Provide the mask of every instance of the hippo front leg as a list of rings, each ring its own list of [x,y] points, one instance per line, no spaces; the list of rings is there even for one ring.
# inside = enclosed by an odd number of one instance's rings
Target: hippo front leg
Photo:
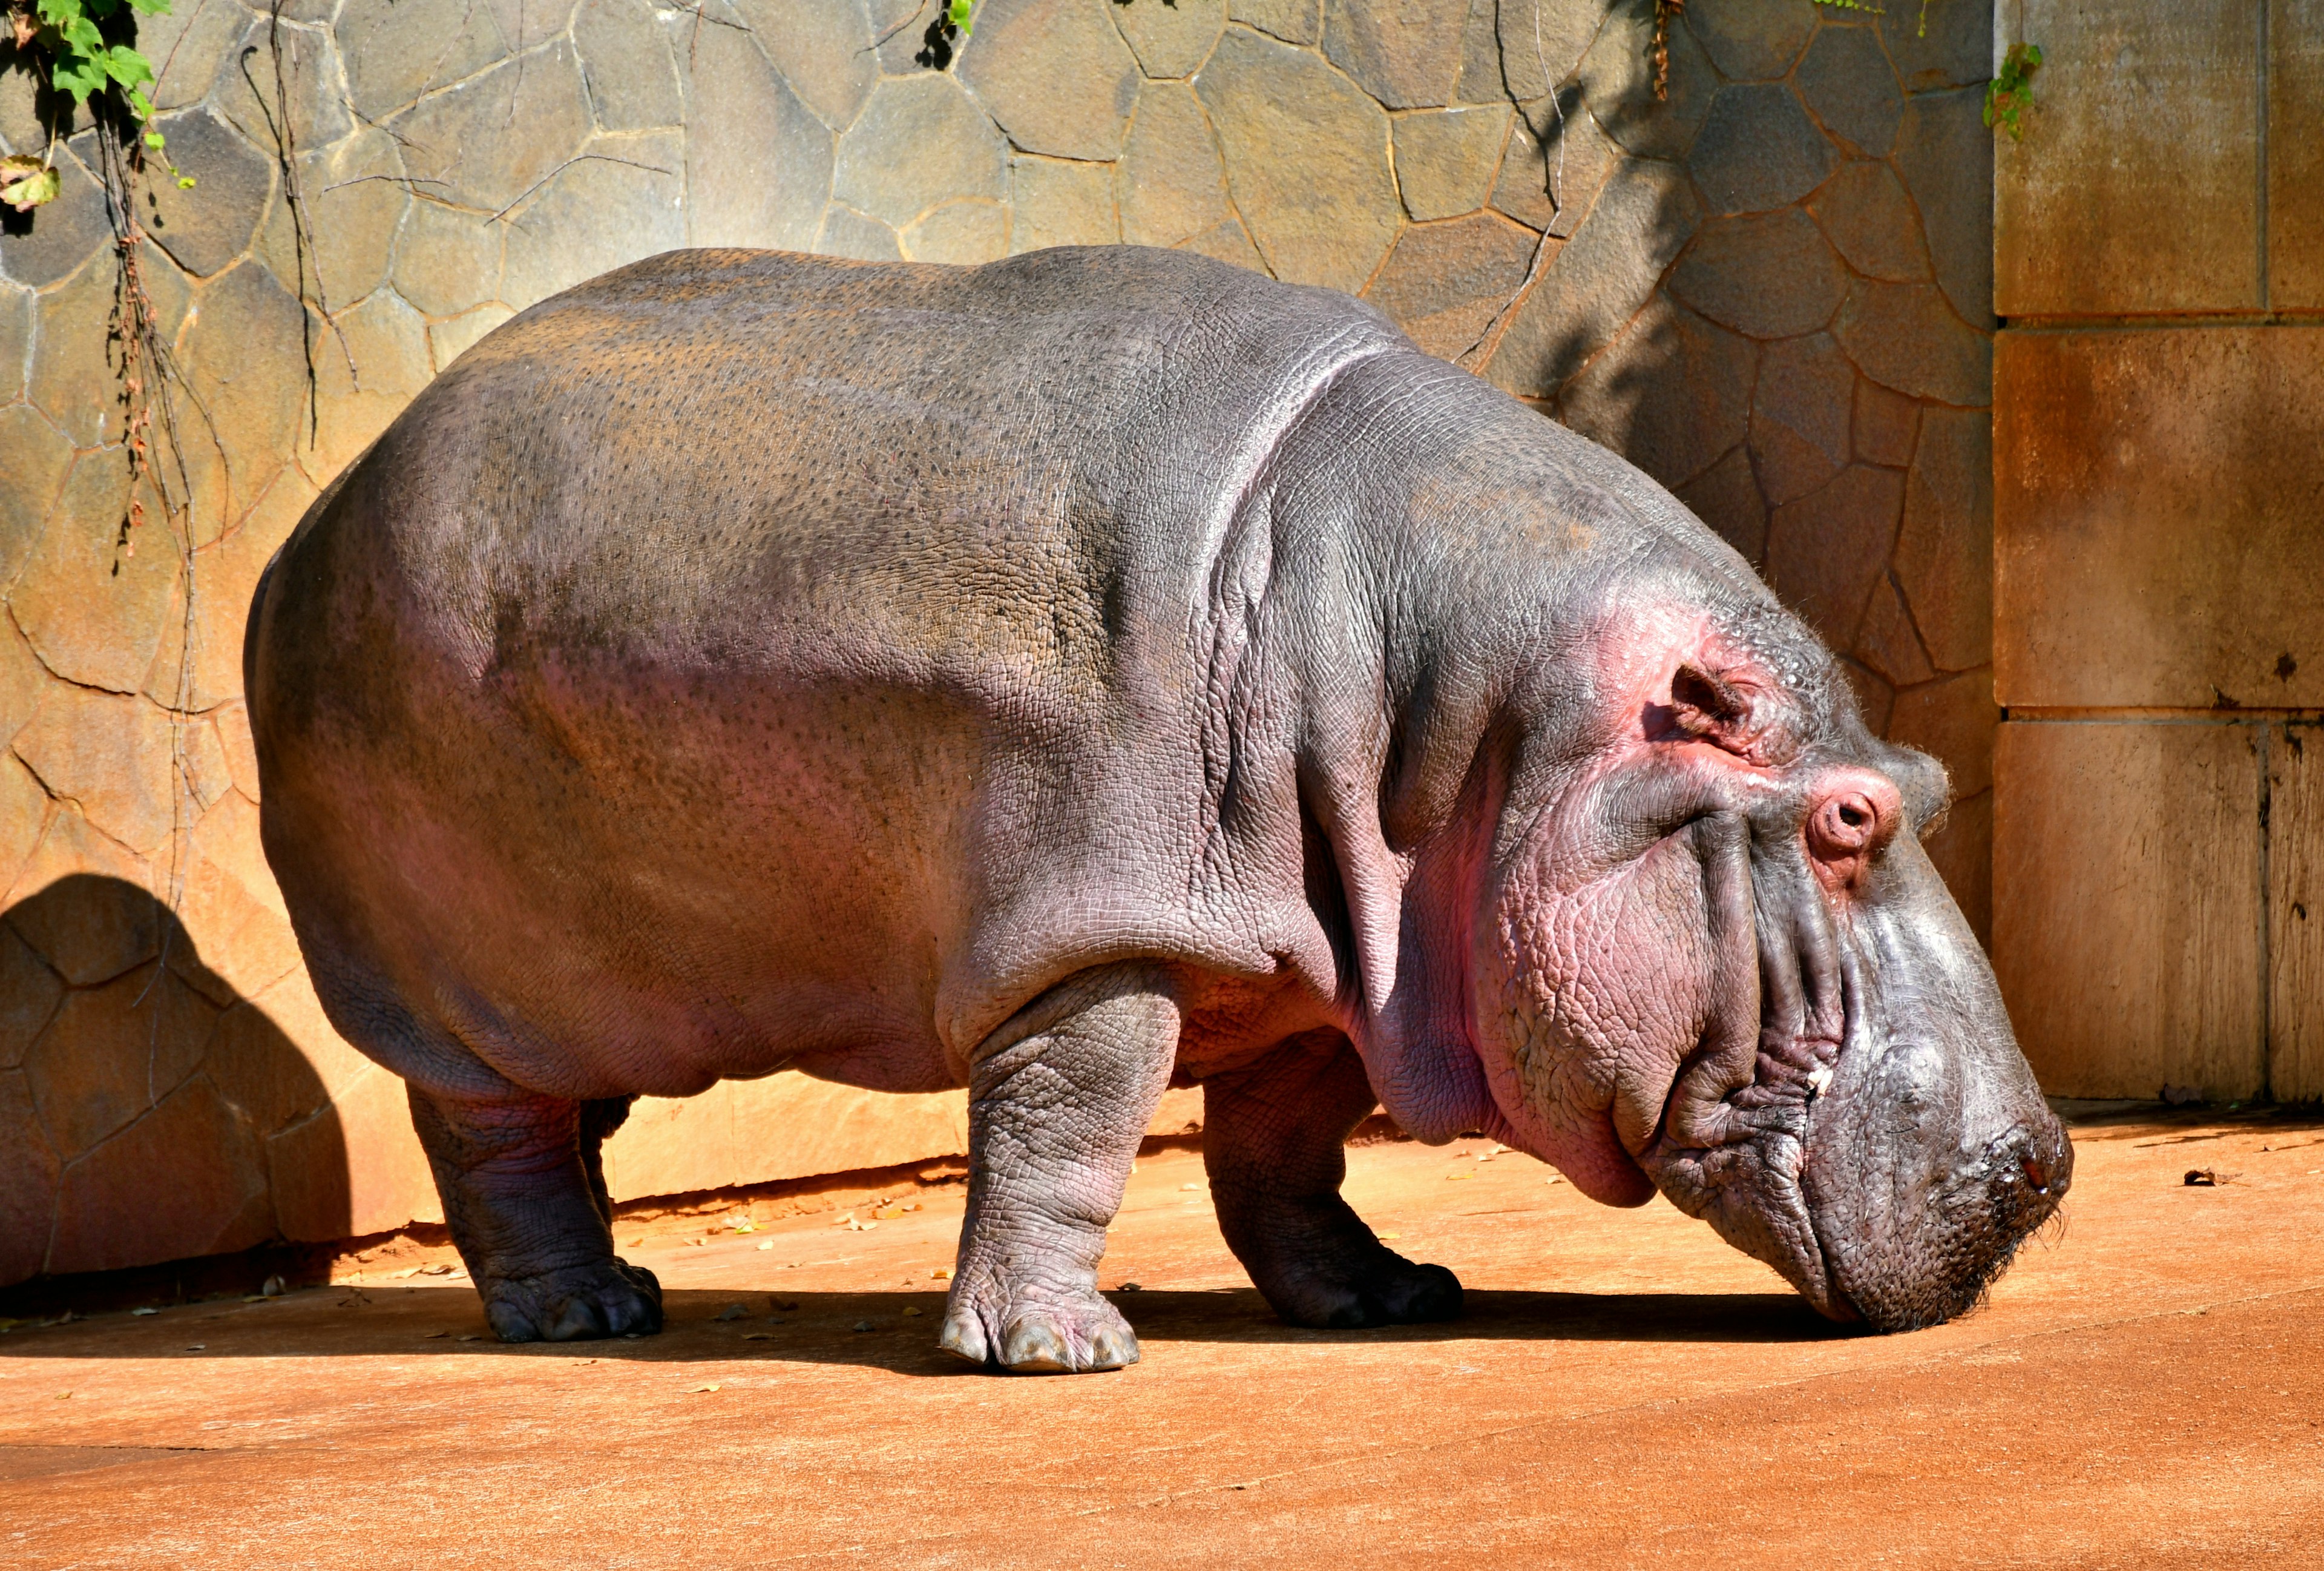
[[[1096,1289],[1096,1269],[1144,1131],[1165,1089],[1176,1054],[1181,1016],[1165,975],[1147,966],[1119,966],[1087,973],[1053,989],[981,1046],[971,1066],[970,1197],[940,1345],[969,1361],[1021,1372],[1083,1372],[1122,1367],[1139,1359],[1138,1341],[1121,1315]]]
[[[1449,1320],[1461,1314],[1462,1294],[1458,1280],[1443,1266],[1414,1263],[1386,1247],[1338,1194],[1346,1172],[1343,1143],[1376,1104],[1359,1056],[1336,1032],[1291,1040],[1243,1069],[1205,1078],[1204,1149],[1216,1212],[1224,1239],[1271,1306],[1293,1325],[1340,1328]]]
[[[440,1097],[411,1086],[409,1093],[415,1127],[429,1160],[454,1240],[484,1300],[488,1324],[502,1341],[567,1340],[659,1331],[662,1318],[659,1283],[652,1273],[615,1258],[598,1145],[627,1115],[627,1099],[586,1103],[521,1095],[490,1101]]]

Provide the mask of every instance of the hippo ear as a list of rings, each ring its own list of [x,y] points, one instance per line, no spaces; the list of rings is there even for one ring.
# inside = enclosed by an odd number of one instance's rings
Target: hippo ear
[[[1690,661],[1680,664],[1671,681],[1671,716],[1674,725],[1687,736],[1708,742],[1756,763],[1781,762],[1792,751],[1784,734],[1784,706],[1778,695],[1748,670],[1712,670]]]

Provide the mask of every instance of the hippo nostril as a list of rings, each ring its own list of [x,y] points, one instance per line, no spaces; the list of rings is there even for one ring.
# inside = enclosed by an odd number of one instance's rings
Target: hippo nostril
[[[2047,1176],[2039,1161],[2030,1156],[2022,1160],[2021,1168],[2036,1195],[2046,1196],[2049,1192]]]

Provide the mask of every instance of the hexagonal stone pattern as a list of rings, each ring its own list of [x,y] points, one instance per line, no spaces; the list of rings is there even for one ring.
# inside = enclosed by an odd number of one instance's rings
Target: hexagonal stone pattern
[[[1989,141],[1977,111],[1993,36],[1990,0],[1941,0],[1875,16],[1791,0],[1697,0],[1672,28],[1666,92],[1653,90],[1651,0],[986,0],[952,69],[921,68],[918,0],[721,0],[696,12],[635,0],[288,0],[280,15],[217,0],[142,28],[169,65],[156,95],[196,189],[156,189],[143,263],[164,334],[217,429],[191,444],[194,622],[166,520],[151,519],[116,579],[109,550],[127,494],[115,370],[105,355],[115,263],[87,132],[62,151],[66,195],[0,241],[0,1277],[378,1228],[438,1214],[396,1082],[335,1037],[314,999],[255,836],[256,763],[239,691],[239,612],[265,559],[333,474],[434,374],[521,306],[632,258],[687,244],[792,246],[868,258],[974,263],[1053,244],[1176,245],[1286,280],[1363,291],[1415,337],[1630,457],[1671,487],[1849,652],[1842,664],[1871,722],[1937,748],[1969,788],[1982,785],[1990,738]],[[102,1021],[152,967],[167,921],[147,891],[182,873],[171,947],[166,1084],[107,1087]],[[1932,851],[1982,930],[1990,791],[1968,795]],[[279,43],[308,226],[294,224],[275,167],[274,47]],[[15,73],[0,74],[0,140],[45,142]],[[188,1193],[157,1219],[138,1187],[165,1160]],[[622,1181],[665,1191],[678,1169],[642,1158]],[[55,1058],[67,1035],[90,1047],[74,1081]]]
[[[1235,205],[1272,273],[1353,291],[1360,290],[1395,238],[1403,216],[1390,170],[1388,116],[1380,107],[1313,54],[1253,33],[1235,31],[1224,37],[1195,87],[1218,135]]]
[[[1140,80],[1137,59],[1104,12],[1108,0],[982,0],[975,14],[975,30],[958,67],[959,76],[1019,150],[1074,159],[1109,160],[1119,156],[1130,111]]]

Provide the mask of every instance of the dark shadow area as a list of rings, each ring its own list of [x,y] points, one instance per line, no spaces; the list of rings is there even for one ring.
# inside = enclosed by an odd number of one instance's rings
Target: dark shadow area
[[[119,878],[77,873],[56,881],[0,915],[0,1315],[18,1314],[98,1272],[127,1296],[255,1289],[266,1275],[264,1256],[244,1256],[288,1238],[337,1239],[349,1232],[350,1194],[346,1141],[327,1089],[304,1055],[273,1021],[203,960],[177,915],[145,889]],[[203,881],[224,882],[207,863],[191,882],[189,901],[224,900]]]
[[[875,1367],[913,1376],[974,1372],[934,1345],[945,1299],[942,1291],[803,1292],[678,1290],[665,1295],[666,1329],[658,1335],[558,1344],[502,1345],[487,1335],[475,1293],[461,1287],[340,1287],[306,1290],[259,1304],[198,1302],[132,1322],[84,1323],[0,1339],[0,1358],[406,1357],[447,1354],[688,1364],[727,1360]],[[1333,1345],[1476,1342],[1774,1345],[1831,1342],[1870,1334],[1860,1327],[1828,1323],[1794,1294],[1585,1293],[1471,1290],[1464,1317],[1452,1323],[1351,1331],[1314,1330],[1284,1325],[1252,1288],[1220,1290],[1111,1292],[1153,1354],[1173,1343]]]

